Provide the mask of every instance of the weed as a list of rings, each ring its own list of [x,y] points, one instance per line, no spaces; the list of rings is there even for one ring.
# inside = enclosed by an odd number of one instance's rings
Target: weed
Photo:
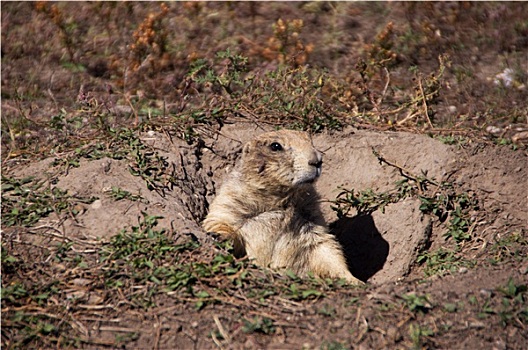
[[[44,181],[29,177],[21,179],[10,178],[2,176],[2,225],[9,226],[23,226],[27,227],[32,226],[42,218],[54,212],[58,214],[66,212],[74,216],[77,212],[74,207],[79,203],[91,203],[97,199],[94,197],[87,198],[68,195],[66,191],[57,187],[49,188],[43,188]]]
[[[321,291],[314,289],[305,288],[305,287],[296,283],[294,283],[289,286],[290,287],[284,291],[286,292],[285,296],[294,300],[303,300],[315,298],[319,297],[323,294]]]
[[[16,263],[19,262],[17,258],[9,254],[8,250],[5,248],[3,243],[2,241],[0,258],[1,260],[1,266],[4,271],[9,270],[7,271],[12,271],[16,267]]]
[[[414,313],[426,313],[433,307],[429,301],[427,296],[419,296],[414,293],[410,293],[405,295],[401,296],[409,310]]]
[[[434,138],[445,144],[450,145],[455,145],[462,146],[468,143],[468,139],[462,136],[448,135],[438,135]]]
[[[1,296],[2,301],[7,300],[14,304],[18,304],[20,300],[28,296],[28,292],[22,283],[18,282],[15,282],[10,285],[6,286],[2,286],[2,289],[0,290]]]
[[[110,190],[106,192],[110,197],[117,201],[124,199],[130,200],[133,201],[140,201],[144,199],[139,195],[135,195],[128,191],[127,191],[115,186],[112,186]]]
[[[419,324],[409,324],[409,335],[412,341],[414,349],[423,349],[427,342],[427,338],[434,335],[434,331],[428,327],[424,327]]]
[[[243,323],[242,330],[246,333],[256,333],[271,334],[275,333],[275,326],[272,320],[266,317],[256,317],[251,320],[243,319]]]
[[[397,53],[393,51],[395,35],[394,26],[393,22],[389,22],[381,32],[376,37],[373,43],[365,45],[365,52],[367,53],[368,67],[390,67],[396,65],[398,57]],[[368,75],[373,75],[370,71]]]
[[[392,191],[376,193],[371,189],[355,192],[355,189],[350,190],[342,188],[339,188],[341,191],[333,202],[331,207],[337,214],[338,218],[340,218],[348,216],[351,210],[356,209],[358,215],[367,215],[379,209],[383,213],[386,206],[392,203],[396,203],[407,196],[406,191],[402,192],[399,188]],[[405,178],[402,182],[406,182]],[[401,181],[398,185],[402,185]]]
[[[308,56],[313,49],[313,45],[309,44],[304,44],[301,38],[301,34],[304,24],[302,19],[284,20],[279,18],[275,24],[273,24],[273,37],[269,38],[266,47],[263,49],[261,54],[266,58],[270,60],[277,60],[281,64],[288,64],[294,67],[302,66],[307,62]]]
[[[317,310],[317,313],[328,317],[333,317],[336,313],[336,311],[334,307],[326,304]]]
[[[216,58],[223,61],[223,66],[219,73],[216,73],[212,66],[209,66],[206,60],[201,59],[193,62],[189,73],[189,77],[198,84],[210,84],[213,91],[218,91],[223,90],[228,96],[237,96],[238,92],[234,87],[237,86],[244,86],[244,80],[242,75],[247,71],[248,58],[238,54],[233,54],[228,48],[227,50],[218,52]]]
[[[163,23],[163,19],[168,15],[168,8],[164,3],[160,3],[160,12],[149,14],[133,33],[134,42],[130,45],[131,59],[131,68],[134,72],[147,63],[151,65],[150,69],[155,70],[160,69],[159,64],[159,60],[163,57],[167,50],[167,32]],[[151,55],[153,58],[148,59]]]
[[[501,308],[498,312],[502,325],[505,326],[511,324],[518,326],[524,329],[528,321],[528,288],[526,284],[517,284],[511,277],[506,285],[507,286],[496,288],[503,296],[501,304]]]
[[[444,310],[447,312],[452,313],[457,311],[458,309],[458,305],[455,303],[445,303],[443,306]]]
[[[460,247],[456,247],[453,249],[438,248],[438,250],[430,252],[424,252],[419,255],[416,262],[420,264],[425,264],[424,269],[424,273],[426,277],[439,274],[440,275],[450,272],[452,273],[457,271],[461,267],[473,267],[475,263],[464,258],[460,251]]]
[[[486,318],[491,315],[496,313],[492,306],[490,300],[486,300],[482,306],[481,306],[479,311],[477,315],[480,318]]]
[[[215,61],[198,60],[192,65],[188,76],[190,80],[197,89],[205,91],[204,99],[197,108],[191,109],[180,117],[181,120],[210,124],[215,121],[221,123],[228,114],[261,119],[266,122],[297,129],[310,130],[318,132],[324,129],[339,129],[343,123],[335,116],[343,113],[336,110],[335,103],[331,103],[324,88],[328,73],[316,69],[304,67],[292,68],[281,66],[274,70],[264,74],[250,74],[246,73],[247,65],[247,58],[227,50],[217,53]],[[204,110],[206,104],[208,104],[207,111]]]
[[[457,243],[471,239],[470,228],[471,224],[470,211],[478,208],[478,202],[475,197],[470,196],[467,192],[459,193],[455,193],[452,183],[441,183],[434,197],[424,196],[418,196],[421,202],[420,210],[425,213],[431,213],[438,217],[442,222],[450,217],[449,223],[447,231],[443,236],[447,239],[451,238]]]

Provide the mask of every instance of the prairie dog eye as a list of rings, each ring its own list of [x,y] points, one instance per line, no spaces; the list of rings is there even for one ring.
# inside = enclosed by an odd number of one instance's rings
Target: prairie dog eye
[[[284,150],[283,149],[282,145],[281,144],[277,142],[274,142],[270,144],[270,149],[275,152],[280,151]]]

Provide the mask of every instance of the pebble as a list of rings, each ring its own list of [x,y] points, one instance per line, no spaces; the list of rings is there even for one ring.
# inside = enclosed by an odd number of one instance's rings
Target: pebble
[[[502,132],[502,128],[501,128],[494,126],[488,126],[486,129],[487,132],[494,135],[500,134]]]
[[[79,286],[85,286],[91,283],[92,281],[93,280],[82,278],[76,278],[71,281],[74,285]]]
[[[94,209],[100,209],[102,206],[102,201],[100,200],[96,200],[91,204],[91,208]]]
[[[494,293],[490,290],[486,289],[482,288],[484,289],[480,289],[479,293],[483,296],[488,298],[492,296],[493,294]]]

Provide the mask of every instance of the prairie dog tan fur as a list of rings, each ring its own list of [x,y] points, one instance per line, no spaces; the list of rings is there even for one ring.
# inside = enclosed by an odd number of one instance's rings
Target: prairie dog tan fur
[[[237,166],[227,178],[210,207],[209,213],[203,223],[204,229],[233,240],[236,255],[241,256],[247,254],[256,264],[274,269],[290,269],[301,276],[309,272],[319,277],[344,278],[349,284],[363,284],[349,272],[341,247],[333,235],[329,233],[319,209],[318,196],[312,183],[321,175],[322,154],[314,148],[308,135],[302,132],[282,130],[263,134],[244,145],[240,161]]]

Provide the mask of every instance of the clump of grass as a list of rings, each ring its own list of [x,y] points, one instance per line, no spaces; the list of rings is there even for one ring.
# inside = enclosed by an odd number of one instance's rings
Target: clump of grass
[[[221,123],[227,116],[236,116],[258,120],[262,122],[299,129],[317,131],[325,129],[339,129],[344,123],[338,119],[343,113],[335,103],[330,103],[333,98],[324,87],[328,76],[324,71],[305,67],[292,68],[285,66],[280,66],[275,70],[265,73],[247,73],[247,58],[228,50],[217,53],[215,61],[199,60],[194,63],[188,75],[197,90],[204,92],[202,101],[195,101],[193,109],[189,109],[178,118],[208,124]]]
[[[528,247],[528,241],[523,234],[523,231],[519,231],[496,238],[493,244],[490,249],[491,256],[488,261],[492,264],[497,264],[504,261],[507,261],[511,259],[515,261],[522,261],[524,258],[525,252]]]
[[[420,254],[417,259],[417,263],[424,265],[424,273],[426,277],[434,275],[442,275],[448,272],[453,273],[457,271],[462,267],[466,267],[470,268],[475,266],[477,262],[466,259],[463,255],[459,246],[455,246],[454,248],[442,248],[432,251],[425,251]]]

